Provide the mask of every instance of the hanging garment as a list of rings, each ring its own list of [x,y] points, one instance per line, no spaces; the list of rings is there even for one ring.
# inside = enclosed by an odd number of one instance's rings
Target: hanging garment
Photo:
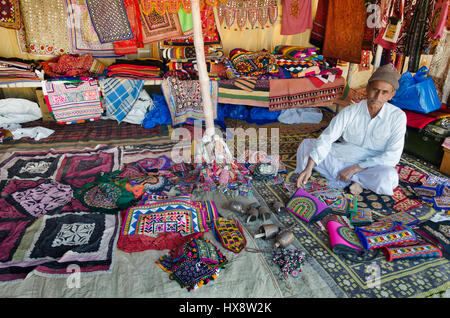
[[[283,10],[284,14],[282,15],[281,30],[280,34],[284,35],[288,35],[302,33],[309,29],[312,29],[312,0],[283,0]]]
[[[309,42],[313,45],[319,48],[323,48],[323,43],[324,43],[328,8],[329,0],[318,0],[318,3],[316,13],[314,20]]]
[[[338,1],[329,1],[328,8],[326,26],[323,50],[323,56],[327,57],[340,59],[352,63],[361,63],[361,57],[362,45],[364,34],[364,30],[366,23],[366,10],[363,1],[353,0],[342,0]]]
[[[128,20],[134,35],[134,38],[128,40],[113,42],[115,53],[119,55],[134,54],[138,53],[137,49],[143,47],[142,29],[141,25],[140,12],[139,5],[137,0],[124,0],[124,3]]]

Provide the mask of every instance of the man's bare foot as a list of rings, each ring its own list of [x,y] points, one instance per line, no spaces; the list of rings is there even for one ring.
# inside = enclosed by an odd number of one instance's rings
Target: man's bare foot
[[[350,186],[349,188],[351,193],[354,195],[359,195],[363,190],[363,189],[359,183],[355,182],[353,182]]]

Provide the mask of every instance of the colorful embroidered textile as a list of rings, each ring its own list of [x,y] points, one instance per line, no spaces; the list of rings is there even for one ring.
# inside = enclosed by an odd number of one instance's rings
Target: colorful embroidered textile
[[[389,215],[385,216],[379,219],[378,221],[385,222],[394,221],[402,223],[406,225],[411,226],[416,224],[419,223],[419,219],[413,215],[409,213],[402,211],[403,212],[399,212]]]
[[[182,35],[181,25],[179,24],[178,15],[167,12],[163,15],[160,15],[153,10],[148,16],[142,12],[141,13],[142,32],[143,42],[144,45],[172,38],[173,37],[178,37]]]
[[[67,266],[77,263],[81,272],[106,271],[110,269],[113,259],[113,252],[118,234],[119,220],[118,215],[106,215],[98,213],[82,213],[68,213],[53,215],[45,215],[34,222],[16,244],[17,248],[12,257],[0,263],[1,271],[12,269],[16,267],[24,268],[29,271],[34,270],[41,273],[59,275],[69,275],[73,271],[68,271]]]
[[[179,283],[182,288],[185,288],[189,291],[202,286],[206,282],[215,279],[219,270],[213,267],[211,267],[202,262],[188,260],[181,263],[179,267],[176,268],[171,276],[174,279]]]
[[[247,243],[239,220],[235,219],[231,219],[220,217],[214,219],[213,226],[214,230],[214,234],[217,240],[221,243],[224,248],[231,251],[236,254],[241,252],[245,247]]]
[[[394,191],[392,197],[395,201],[395,203],[393,207],[395,211],[407,211],[412,209],[418,207],[422,206],[423,204],[420,200],[414,199],[407,196],[400,187],[397,187]]]
[[[215,244],[211,241],[203,238],[199,238],[197,239],[193,239],[186,243],[183,248],[186,259],[190,259],[203,262],[210,266],[216,267],[220,267],[224,266],[227,262],[226,256],[222,254]]]
[[[113,171],[95,179],[95,181],[90,183],[85,184],[82,188],[78,189],[74,192],[74,196],[84,205],[98,212],[111,213],[115,213],[120,210],[127,208],[134,202],[135,198],[132,192],[127,191],[124,184],[114,180],[121,171]]]
[[[71,187],[51,180],[42,183],[35,187],[17,191],[13,193],[5,199],[18,210],[19,210],[26,215],[36,218],[46,214],[57,213],[64,206],[72,200],[73,191]]]
[[[65,0],[67,5],[67,21],[71,43],[71,53],[78,54],[92,54],[93,57],[100,58],[113,58],[118,56],[115,52],[113,43],[101,43],[93,26],[86,3],[86,0]]]
[[[142,28],[141,24],[140,11],[138,0],[124,0],[124,5],[126,10],[127,18],[130,24],[130,26],[134,35],[134,38],[127,40],[114,42],[114,49],[115,53],[120,55],[131,54],[138,54],[138,48],[142,48],[143,46]]]
[[[362,44],[366,22],[366,9],[363,1],[347,0],[340,1],[329,1],[328,5],[325,35],[322,54],[326,57],[340,59],[345,61],[359,64],[361,61]]]
[[[325,106],[330,105],[334,100],[342,97],[344,89],[345,81],[344,77],[337,77],[334,81],[324,84],[318,89],[308,78],[282,79],[275,79],[269,80],[270,84],[269,101],[269,109],[275,111],[292,108],[319,106]]]
[[[313,21],[312,16],[312,0],[283,0],[282,4],[284,14],[282,15],[281,30],[281,35],[290,35],[295,34],[302,33],[309,29],[312,29],[312,25]]]
[[[205,3],[205,5],[200,8],[201,25],[202,29],[203,41],[205,45],[216,44],[220,44],[220,38],[215,22],[214,11],[213,7]],[[183,46],[190,45],[194,43],[192,20],[192,13],[187,13],[181,10],[177,13],[183,32],[183,36],[179,37],[173,37],[164,42],[164,45],[176,46],[179,45]]]
[[[143,86],[144,82],[140,80],[111,78],[108,78],[100,80],[101,91],[103,95],[106,108],[106,115],[116,120],[120,124],[122,121],[130,111],[138,98]]]
[[[436,222],[429,220],[425,222],[419,224],[419,229],[415,231],[417,231],[419,235],[432,244],[439,248],[442,252],[445,258],[450,259],[450,221],[444,221]]]
[[[144,177],[137,178],[132,180],[129,180],[128,183],[133,186],[137,186],[138,185],[143,186],[143,191],[148,191],[154,193],[159,193],[163,191],[165,189],[168,182],[166,178],[164,176],[156,174],[152,174]]]
[[[98,36],[100,42],[104,43],[127,40],[132,39],[134,36],[129,22],[127,18],[127,14],[122,0],[113,0],[106,2],[99,0],[85,0],[88,8],[92,23]]]
[[[155,169],[160,170],[167,170],[171,163],[171,159],[164,155],[161,156],[156,158],[147,158],[138,160],[135,164],[141,166],[145,171],[150,172],[150,171]]]
[[[22,20],[22,25],[19,31],[17,32],[18,36],[20,50],[24,53],[29,53],[37,55],[58,55],[70,52],[71,46],[69,35],[69,30],[66,15],[67,9],[66,4],[66,0],[20,0],[20,8]],[[58,30],[58,32],[51,32],[48,30]]]
[[[350,214],[350,223],[354,226],[363,226],[371,224],[373,221],[373,214],[371,210],[369,209],[358,209],[358,211],[357,212],[351,211]]]
[[[205,120],[206,119],[204,114],[202,98],[200,90],[200,84],[198,80],[187,80],[183,81],[176,78],[163,79],[161,86],[165,99],[170,111],[172,119],[172,125],[175,126],[179,124],[184,123],[189,119]],[[210,81],[210,92],[213,117],[215,120],[217,117],[218,89],[218,81]]]
[[[91,54],[80,55],[78,54],[64,54],[40,63],[41,64],[46,75],[56,78],[61,77],[96,77],[104,71],[106,67],[100,62],[96,58],[95,60]]]
[[[386,256],[387,261],[402,260],[406,259],[421,258],[441,258],[442,254],[441,250],[435,246],[431,244],[423,243],[418,244],[402,246],[393,246],[385,247],[383,250]]]
[[[227,79],[219,81],[218,96],[218,102],[226,104],[244,105],[264,107],[269,107],[269,80],[242,79],[238,78],[236,79]]]
[[[395,166],[395,168],[399,175],[399,181],[402,182],[410,183],[415,184],[419,183],[421,184],[426,181],[427,177],[427,174],[418,171],[411,167],[406,165],[401,165],[399,164]]]
[[[121,162],[122,151],[117,147],[107,147],[103,146],[93,150],[67,152],[63,154],[59,163],[59,167],[56,171],[54,177],[56,181],[68,184],[75,188],[82,188],[85,184],[93,182],[102,175],[110,173],[119,169]]]
[[[97,80],[90,80],[79,83],[74,83],[59,81],[44,81],[43,86],[43,92],[46,103],[52,115],[58,123],[67,124],[81,122],[88,120],[97,120],[101,115],[103,110],[100,100],[100,92]]]
[[[314,223],[322,218],[333,211],[325,204],[314,196],[310,194],[301,188],[299,188],[291,198],[286,205],[286,209],[303,220]]]
[[[0,27],[10,28],[15,29],[19,29],[21,24],[20,17],[20,13],[19,0],[5,0],[0,2]]]
[[[275,57],[271,54],[266,51],[250,51],[242,49],[234,49],[229,52],[229,58],[234,67],[240,75],[251,76],[256,76],[266,74],[270,74],[275,64]]]
[[[354,230],[338,222],[334,221],[328,221],[327,226],[328,232],[332,249],[335,254],[359,254],[363,251],[363,247],[360,240]]]
[[[398,222],[393,221],[391,222],[375,222],[370,225],[366,226],[356,227],[355,230],[362,243],[363,247],[367,250],[372,249],[383,247],[391,245],[395,245],[403,243],[407,243],[416,241],[416,236],[412,230],[408,226]]]
[[[278,17],[278,4],[276,0],[265,0],[261,1],[255,0],[230,0],[219,2],[217,6],[217,13],[220,27],[225,23],[224,27],[230,29],[235,26],[234,30],[242,30],[246,27],[253,29],[256,28],[267,28],[274,24]],[[225,2],[227,3],[220,3]]]
[[[321,71],[319,64],[315,61],[305,61],[307,60],[296,61],[285,58],[278,57],[276,60],[276,65],[280,67],[291,73],[292,77],[302,77],[306,76],[319,75]]]
[[[192,203],[174,200],[172,201],[168,200],[150,204],[128,208],[121,232],[124,235],[139,235],[154,236],[164,232],[173,233],[178,233],[185,235],[206,231],[206,226],[205,219],[197,207]]]
[[[86,182],[92,182],[103,173],[107,173],[118,169],[121,164],[121,150],[116,147],[101,146],[94,149],[63,151],[27,152],[15,152],[3,159],[0,165],[0,179],[5,180],[17,179],[24,180],[32,180],[53,179],[58,182],[71,185],[76,188],[81,188]]]
[[[199,209],[204,217],[207,224],[211,224],[214,220],[215,219],[219,217],[219,214],[216,206],[214,202],[215,201],[193,201],[193,202]]]
[[[350,204],[350,200],[345,196],[345,194],[339,191],[331,190],[327,189],[327,190],[312,191],[311,193],[317,198],[324,203],[330,208],[332,209],[334,214],[347,215],[348,213],[348,209]]]

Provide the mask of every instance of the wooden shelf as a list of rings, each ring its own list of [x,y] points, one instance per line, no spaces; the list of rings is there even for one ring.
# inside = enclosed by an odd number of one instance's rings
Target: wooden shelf
[[[0,88],[20,88],[33,87],[35,88],[42,87],[42,85],[40,81],[34,81],[32,82],[27,82],[7,83],[0,83]],[[144,85],[160,85],[162,81],[163,80],[157,79],[159,80],[145,80]]]

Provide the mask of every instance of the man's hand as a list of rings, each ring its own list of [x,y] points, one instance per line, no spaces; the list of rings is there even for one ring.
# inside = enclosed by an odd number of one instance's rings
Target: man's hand
[[[308,169],[304,169],[299,175],[297,181],[297,186],[298,188],[302,187],[306,185],[308,181],[311,176],[312,172]]]
[[[309,179],[311,176],[313,169],[315,165],[314,161],[310,158],[309,157],[308,162],[306,167],[299,175],[297,181],[297,187],[299,188],[305,186],[309,180]]]
[[[359,164],[354,164],[356,165],[353,165],[341,170],[338,174],[338,179],[345,182],[349,182],[353,175],[363,170],[365,170],[358,165]]]

